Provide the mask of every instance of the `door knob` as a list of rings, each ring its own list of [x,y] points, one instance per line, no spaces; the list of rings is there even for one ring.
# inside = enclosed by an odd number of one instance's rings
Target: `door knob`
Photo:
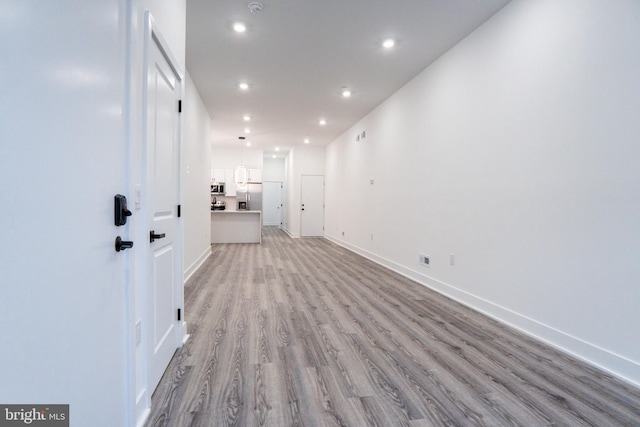
[[[118,252],[122,251],[120,250],[128,249],[133,247],[133,241],[123,241],[120,236],[117,236],[115,240],[115,250]]]
[[[151,243],[155,241],[156,239],[160,239],[165,238],[166,234],[165,233],[157,234],[156,234],[154,230],[151,230],[150,233],[150,241]]]

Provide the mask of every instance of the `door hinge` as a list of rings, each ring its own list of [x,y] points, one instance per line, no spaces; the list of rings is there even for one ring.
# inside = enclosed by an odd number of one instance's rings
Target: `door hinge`
[[[180,321],[181,321],[181,310],[179,307],[177,310],[177,320]]]
[[[181,216],[181,205],[177,205],[177,217],[180,218]]]
[[[179,100],[178,103],[178,112],[181,113],[182,111],[182,100]]]

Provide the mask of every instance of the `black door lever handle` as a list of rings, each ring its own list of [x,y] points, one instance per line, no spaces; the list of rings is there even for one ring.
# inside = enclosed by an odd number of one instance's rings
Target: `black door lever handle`
[[[133,241],[126,241],[122,240],[120,236],[117,236],[115,240],[115,250],[118,252],[122,251],[120,250],[128,249],[133,247]]]
[[[157,239],[165,238],[166,237],[166,233],[156,234],[154,230],[151,230],[150,233],[150,242],[152,243]]]

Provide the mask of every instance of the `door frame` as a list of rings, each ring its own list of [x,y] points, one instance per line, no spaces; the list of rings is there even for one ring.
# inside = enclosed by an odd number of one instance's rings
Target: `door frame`
[[[132,157],[132,167],[140,171],[140,184],[133,189],[134,198],[139,204],[136,239],[139,243],[134,246],[137,250],[134,272],[136,281],[134,295],[138,301],[132,304],[129,325],[132,337],[129,341],[133,346],[133,363],[131,371],[132,389],[132,398],[137,420],[139,421],[147,416],[151,403],[152,390],[149,383],[150,351],[151,315],[147,308],[150,295],[150,278],[148,272],[148,265],[151,248],[149,244],[150,210],[148,195],[149,184],[147,179],[148,167],[147,161],[148,139],[148,117],[147,113],[148,97],[147,93],[149,58],[152,42],[157,45],[175,75],[180,98],[184,100],[185,80],[185,73],[181,71],[176,60],[149,10],[145,14],[145,21],[143,54],[140,104],[133,111],[140,111],[141,145],[137,156]],[[179,220],[176,228],[175,249],[176,253],[174,277],[175,287],[175,303],[182,313],[180,323],[176,325],[175,345],[177,350],[188,339],[187,326],[184,315],[184,298],[182,261],[183,253],[183,222]],[[180,172],[184,137],[183,132],[183,119],[181,114],[178,114],[178,150],[176,182],[178,204],[182,204],[181,177]],[[136,324],[139,320],[142,326],[138,332]],[[137,344],[137,334],[141,334],[141,342]],[[137,75],[131,75],[134,80]]]

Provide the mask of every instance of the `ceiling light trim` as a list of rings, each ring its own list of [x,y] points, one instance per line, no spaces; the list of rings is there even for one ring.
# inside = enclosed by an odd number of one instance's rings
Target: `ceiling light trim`
[[[248,7],[251,13],[258,13],[262,11],[264,7],[263,3],[262,3],[258,1],[253,1],[248,4]]]

